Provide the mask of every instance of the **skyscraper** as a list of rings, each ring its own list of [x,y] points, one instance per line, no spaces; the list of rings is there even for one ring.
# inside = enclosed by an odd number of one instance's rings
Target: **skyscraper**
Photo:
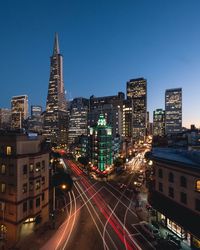
[[[11,127],[14,129],[19,129],[23,128],[24,121],[28,118],[28,96],[26,95],[19,95],[21,96],[16,96],[12,97],[11,104]]]
[[[32,105],[31,108],[31,116],[28,121],[28,126],[29,130],[40,132],[42,131],[42,124],[43,126],[42,117],[42,107],[37,105]]]
[[[91,156],[91,160],[93,164],[98,166],[99,171],[104,171],[106,167],[111,165],[113,163],[112,154],[112,130],[111,126],[107,125],[106,120],[103,114],[99,114],[99,118],[96,126],[90,127],[90,139],[91,139],[90,143],[91,151],[90,149]]]
[[[0,108],[0,129],[9,129],[11,126],[11,109],[4,108]]]
[[[46,112],[44,120],[44,135],[53,142],[59,144],[65,144],[67,139],[67,120],[66,103],[64,86],[63,75],[63,58],[61,54],[60,54],[58,38],[57,32],[55,35],[55,39],[53,51],[53,55],[51,56],[50,75],[48,91],[46,106]]]
[[[146,79],[142,78],[139,78],[135,79],[131,79],[131,80],[127,82],[127,99],[131,99],[132,101],[132,136],[133,140],[143,139],[146,134],[146,129],[147,123],[146,125],[147,107],[147,83]]]
[[[155,136],[159,136],[163,137],[165,134],[165,111],[162,109],[156,109],[153,113],[153,135]]]
[[[87,135],[88,126],[87,125],[88,108],[89,104],[89,100],[85,98],[79,97],[80,98],[76,98],[72,101],[71,102],[70,111],[70,115],[68,131],[68,143],[69,145],[76,142],[76,140],[78,140],[81,135]]]
[[[166,134],[171,134],[181,132],[182,128],[182,89],[180,88],[176,88],[172,89],[167,89],[165,93],[165,130]]]

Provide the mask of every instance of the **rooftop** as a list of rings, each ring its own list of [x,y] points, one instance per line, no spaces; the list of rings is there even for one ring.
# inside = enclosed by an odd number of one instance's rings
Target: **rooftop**
[[[190,151],[181,149],[163,148],[153,148],[152,151],[152,155],[153,157],[161,159],[166,160],[177,163],[182,163],[186,166],[188,167],[188,166],[200,169],[200,152],[196,151]]]

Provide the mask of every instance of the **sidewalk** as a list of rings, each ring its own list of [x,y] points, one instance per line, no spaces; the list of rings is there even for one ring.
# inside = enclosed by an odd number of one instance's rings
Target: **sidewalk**
[[[56,216],[56,218],[55,229],[52,228],[52,221],[50,221],[50,220],[43,225],[39,227],[29,235],[26,237],[20,240],[13,249],[20,250],[37,250],[41,248],[51,237],[57,230],[61,225],[66,217],[68,216],[66,210],[63,212],[59,212]]]

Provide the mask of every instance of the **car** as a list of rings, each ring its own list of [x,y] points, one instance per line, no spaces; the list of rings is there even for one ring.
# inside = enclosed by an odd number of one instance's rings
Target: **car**
[[[139,187],[143,186],[142,185],[142,183],[137,181],[134,181],[134,186]]]
[[[148,223],[145,221],[141,222],[140,224],[145,231],[153,238],[158,239],[161,237],[159,230],[152,225],[153,224]]]
[[[139,175],[137,179],[138,179],[138,181],[143,183],[144,181],[144,176],[143,175]]]

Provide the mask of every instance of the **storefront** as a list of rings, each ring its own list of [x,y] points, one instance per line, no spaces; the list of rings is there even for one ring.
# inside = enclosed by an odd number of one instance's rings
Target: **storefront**
[[[173,221],[169,219],[164,215],[158,212],[157,213],[157,218],[158,222],[162,224],[162,225],[166,227],[182,240],[183,242],[189,246],[193,245],[192,244],[191,239],[192,238],[190,233],[187,232],[181,227]]]

